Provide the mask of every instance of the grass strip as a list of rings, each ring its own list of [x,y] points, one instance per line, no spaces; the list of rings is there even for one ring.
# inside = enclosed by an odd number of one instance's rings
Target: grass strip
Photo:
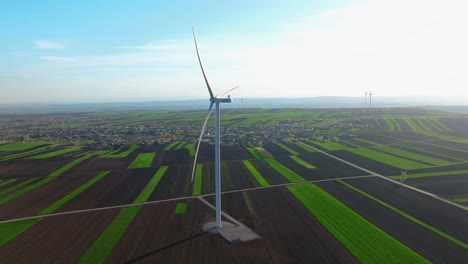
[[[41,220],[43,218],[39,218],[35,219],[32,219],[19,221],[4,223],[0,224],[0,247],[2,246],[22,233]]]
[[[46,151],[53,147],[53,146],[48,145],[48,146],[43,147],[28,151],[15,154],[10,155],[0,158],[0,161],[4,161],[9,160],[26,156],[31,155],[42,152]]]
[[[273,158],[265,158],[265,161],[274,169],[291,182],[302,182],[306,181],[306,180],[296,173],[280,163],[276,160]]]
[[[72,148],[67,148],[47,153],[42,154],[28,158],[29,159],[44,159],[61,155],[72,152],[77,151],[81,149],[80,147],[70,147]]]
[[[39,187],[46,184],[54,179],[55,178],[44,178],[43,180],[39,181],[27,186],[26,187],[15,192],[9,194],[1,198],[0,199],[0,204],[2,204],[8,201],[18,197],[25,194],[26,193]]]
[[[468,249],[468,244],[464,243],[449,235],[427,224],[408,214],[402,211],[391,205],[386,203],[371,195],[345,182],[341,180],[336,181],[355,191],[369,199],[370,199],[391,210],[406,218],[427,229],[433,232],[442,237],[447,239],[456,244],[466,249]]]
[[[183,148],[186,144],[186,142],[182,141],[176,146],[175,146],[174,150],[178,150]]]
[[[462,203],[468,202],[468,197],[463,197],[465,198],[453,198],[452,201]]]
[[[79,260],[79,263],[102,263],[106,258],[117,243],[129,225],[142,207],[141,206],[124,207],[112,222],[94,242]],[[144,189],[135,200],[134,203],[141,203],[147,201],[164,174],[167,170],[168,166],[161,166]]]
[[[104,158],[124,158],[128,156],[131,153],[137,149],[140,146],[133,144],[127,150],[123,152],[114,154],[114,153],[102,155],[99,157]]]
[[[339,150],[345,150],[349,148],[345,146],[338,143],[329,141],[325,142],[321,142],[312,140],[306,140],[310,143],[323,148],[330,151]]]
[[[89,158],[89,156],[84,156],[69,163],[50,174],[49,174],[47,178],[44,178],[40,181],[36,182],[33,184],[29,185],[24,188],[17,191],[1,198],[0,200],[0,204],[2,204],[10,200],[20,196],[24,194],[41,186],[46,184],[57,177],[83,160]],[[33,178],[32,178],[26,181],[27,182],[29,183],[37,179]]]
[[[191,144],[187,144],[185,147],[188,151],[190,156],[193,157],[195,156],[195,143],[189,143]]]
[[[77,159],[76,159],[65,165],[48,175],[50,177],[56,177],[62,174],[78,164],[84,160],[89,158],[91,156],[84,156]]]
[[[368,221],[335,198],[314,184],[301,184],[287,187],[291,192],[320,222],[323,225],[362,263],[431,263],[424,258]]]
[[[150,168],[152,163],[155,156],[155,153],[140,153],[132,162],[128,167],[129,169],[140,168]]]
[[[403,157],[421,162],[429,163],[438,166],[443,166],[453,164],[450,162],[431,157],[419,154],[404,150],[399,149],[384,145],[381,145],[376,147],[377,150],[380,150],[384,152],[389,152],[389,154],[392,154],[397,155]]]
[[[254,147],[247,147],[247,149],[255,158],[260,159],[262,159],[266,157],[259,151]]]
[[[355,148],[346,150],[348,151],[361,156],[386,164],[399,168],[407,170],[424,168],[431,167],[428,165],[424,164],[413,161],[398,157],[388,154],[367,148]]]
[[[164,150],[164,151],[168,151],[170,150],[180,143],[179,141],[174,141],[176,142],[173,142],[165,147]]]
[[[185,214],[187,206],[187,204],[183,203],[177,203],[177,205],[174,212],[176,214]]]
[[[203,165],[201,164],[196,164],[196,166],[194,178],[194,182],[193,186],[192,195],[197,196],[197,195],[201,195],[202,189],[202,175]]]
[[[249,160],[244,160],[242,161],[245,166],[250,172],[254,177],[259,184],[263,187],[271,185],[267,182],[267,181],[253,165]]]
[[[25,220],[6,223],[0,224],[0,247],[4,244],[13,239],[25,231],[38,222],[44,218],[38,218],[36,219]],[[86,183],[74,191],[64,197],[50,206],[37,214],[40,215],[48,214],[52,213],[61,206],[73,198],[93,184],[109,173],[109,170],[101,173],[97,176]]]
[[[294,142],[295,145],[307,151],[312,153],[316,152],[316,150],[308,146],[301,142]]]
[[[306,168],[311,169],[315,169],[316,167],[309,163],[303,160],[297,156],[290,156],[290,158],[299,164],[305,167]]]
[[[299,155],[299,153],[298,152],[294,150],[282,143],[279,142],[275,143],[283,149],[289,152],[290,154],[295,155]]]
[[[17,143],[12,143],[1,145],[0,146],[0,152],[15,151],[19,151],[28,149],[42,145],[43,145],[47,144],[43,142],[15,142]]]
[[[37,215],[40,215],[48,214],[52,213],[61,206],[63,205],[87,189],[108,174],[109,174],[110,171],[103,171],[95,177],[90,180],[78,188],[73,191],[54,203],[50,206],[42,211]]]
[[[33,178],[29,179],[17,184],[5,189],[0,191],[0,196],[11,192],[16,190],[37,180],[37,178]],[[3,186],[6,183],[2,183]],[[12,181],[7,182],[8,183]]]
[[[393,132],[395,131],[394,121],[393,123],[392,120],[389,118],[384,118],[384,120],[387,125],[388,131]]]
[[[409,174],[407,175],[407,179],[418,178],[430,177],[443,176],[451,175],[464,174],[468,174],[468,170],[458,170],[454,171],[436,172],[421,173],[413,174]],[[393,175],[395,176],[390,176],[391,179],[395,179],[398,180],[400,179],[400,175]]]

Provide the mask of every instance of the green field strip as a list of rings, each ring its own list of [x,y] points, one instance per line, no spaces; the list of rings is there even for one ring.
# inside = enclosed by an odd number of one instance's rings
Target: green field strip
[[[120,153],[112,154],[106,154],[99,157],[106,158],[124,158],[126,157],[137,149],[139,146],[135,144],[133,144],[125,151]]]
[[[316,150],[310,147],[302,142],[294,142],[295,145],[307,151],[312,153],[316,152]]]
[[[42,211],[37,215],[40,215],[50,214],[52,213],[57,209],[81,193],[100,180],[105,176],[111,172],[109,171],[103,171],[95,177],[90,180],[73,191],[69,193],[65,196],[47,208]]]
[[[419,119],[415,119],[416,124],[423,130],[426,131],[432,131],[432,129],[431,129],[425,124],[424,124],[423,120],[422,120],[418,118]]]
[[[303,166],[308,169],[315,169],[316,167],[309,163],[301,159],[297,156],[290,156],[290,158],[299,164]]]
[[[177,214],[185,214],[187,206],[187,204],[183,203],[179,203],[181,202],[177,203],[174,213]]]
[[[1,198],[0,200],[0,204],[2,204],[10,200],[25,194],[26,193],[39,187],[46,184],[74,166],[86,159],[90,157],[84,156],[69,163],[60,168],[52,173],[47,176],[49,177],[44,178],[40,181],[34,183],[25,187],[25,188],[18,190],[15,192],[11,193],[6,196]],[[27,181],[36,180],[37,179],[33,178]]]
[[[275,144],[277,145],[288,152],[293,155],[299,155],[299,153],[298,152],[294,150],[282,143],[278,142]]]
[[[1,145],[0,146],[0,152],[15,151],[20,151],[29,149],[35,147],[47,144],[43,142],[15,142],[17,143],[12,143]]]
[[[179,141],[175,141],[165,147],[164,150],[165,151],[169,151],[173,149],[171,148],[173,148],[180,143]]]
[[[432,123],[432,119],[428,118],[422,118],[421,121],[431,130],[429,131],[433,131],[442,132],[444,130],[442,129],[437,125],[433,122]]]
[[[188,151],[190,156],[193,157],[195,156],[195,151],[196,153],[195,147],[195,143],[190,143],[185,146],[185,147]]]
[[[150,168],[152,163],[155,156],[155,153],[151,152],[153,153],[140,153],[133,161],[128,167],[129,169],[140,168]]]
[[[345,146],[338,143],[329,141],[325,142],[321,142],[312,140],[306,140],[310,143],[323,148],[330,151],[339,150],[345,150],[349,148]]]
[[[110,253],[134,218],[142,207],[142,206],[123,207],[111,223],[86,251],[83,256],[79,259],[79,263],[102,263]],[[147,201],[151,195],[164,174],[167,170],[168,166],[161,166],[140,194],[135,200],[134,203],[142,203]]]
[[[414,174],[408,173],[407,175],[407,179],[413,179],[418,178],[431,177],[444,176],[462,174],[468,174],[468,170],[458,170],[454,171],[436,172],[420,173]],[[390,176],[391,179],[395,179],[398,180],[400,179],[400,175],[393,175],[395,176]]]
[[[371,195],[341,180],[336,181],[351,189],[355,191],[369,199],[370,199],[402,216],[423,227],[433,232],[442,237],[447,239],[452,242],[466,249],[468,249],[468,244],[458,240],[455,238],[431,226],[412,216],[406,213],[391,205],[386,203]]]
[[[436,118],[435,118],[431,117],[433,118],[428,118],[433,124],[437,126],[442,130],[448,132],[453,132],[453,130],[446,126],[443,122]]]
[[[30,178],[30,179],[23,181],[10,187],[0,191],[0,196],[1,196],[8,193],[12,192],[25,186],[35,181],[37,181],[37,178]]]
[[[274,169],[284,177],[291,182],[302,182],[306,181],[306,180],[296,173],[277,161],[273,158],[265,158],[264,160]]]
[[[389,165],[399,168],[407,170],[418,169],[430,167],[429,165],[423,164],[413,161],[402,158],[388,154],[371,149],[365,148],[357,148],[353,149],[348,149],[348,151],[361,156]]]
[[[242,160],[242,161],[244,165],[254,177],[259,184],[263,187],[271,185],[267,182],[267,181],[253,165],[249,160]]]
[[[18,179],[9,179],[7,180],[1,181],[0,183],[0,187],[7,185],[17,180]]]
[[[183,148],[186,144],[186,142],[182,141],[178,144],[178,145],[174,147],[174,150],[179,150]]]
[[[0,247],[7,243],[22,233],[41,220],[43,218],[38,218],[34,219],[31,219],[19,221],[4,223],[0,224]]]
[[[116,150],[111,151],[107,153],[100,155],[103,157],[107,155],[113,155],[121,151],[123,147],[121,147]]]
[[[266,157],[259,151],[254,147],[247,147],[247,149],[255,158],[260,159],[262,159]]]
[[[0,247],[4,244],[13,239],[25,231],[38,222],[44,218],[37,218],[35,219],[25,220],[6,223],[0,224],[0,242]],[[40,215],[50,214],[52,213],[61,206],[69,201],[98,181],[110,172],[106,171],[101,173],[72,192],[68,194],[64,197],[54,203],[50,206],[37,214]]]
[[[465,203],[468,202],[468,197],[464,197],[460,198],[452,198],[451,200],[455,202],[461,203]]]
[[[45,178],[40,181],[38,181],[21,189],[7,195],[1,198],[0,199],[0,204],[2,204],[8,201],[18,197],[25,194],[26,193],[39,187],[46,184],[54,179],[55,178]]]
[[[465,160],[460,159],[457,155],[456,155],[440,154],[439,154],[436,152],[422,149],[418,147],[414,146],[407,145],[403,143],[392,144],[395,146],[409,149],[417,151],[424,153],[426,153],[430,155],[437,156],[441,158],[448,158],[454,160],[456,161],[453,163],[461,163],[467,160]],[[421,143],[423,142],[418,142]]]
[[[320,222],[331,233],[362,263],[430,263],[430,262],[397,240],[374,225],[332,196],[317,186],[312,184],[300,184],[287,187],[290,191]]]
[[[22,157],[39,153],[44,152],[52,148],[54,146],[49,146],[51,145],[47,146],[32,150],[15,154],[10,155],[0,158],[0,161],[4,161]]]
[[[355,143],[350,142],[347,140],[343,140],[342,138],[340,142],[344,142],[345,144],[350,145],[350,146],[355,148],[360,147],[362,146],[360,146]],[[354,139],[356,139],[355,137]]]
[[[55,177],[60,175],[72,168],[84,160],[89,158],[91,156],[85,156],[81,157],[72,161],[65,165],[48,175],[48,177]]]
[[[407,125],[408,125],[411,130],[411,131],[416,132],[420,132],[421,130],[419,126],[414,122],[415,121],[409,118],[402,118]]]
[[[67,148],[51,152],[42,154],[28,158],[29,159],[44,159],[61,155],[72,152],[77,151],[81,149],[80,147],[69,147],[71,148]]]
[[[393,120],[389,118],[383,118],[385,122],[387,125],[388,131],[393,132],[395,131],[395,128]]]
[[[369,144],[375,146],[381,145],[381,144],[371,141],[362,139],[360,138],[353,138],[357,141],[358,141]]]
[[[452,164],[454,163],[450,162],[419,154],[399,149],[384,145],[379,145],[381,146],[374,147],[378,150],[386,152],[393,155],[397,155],[406,158],[435,165],[438,166],[443,166]]]
[[[203,173],[202,175],[203,168],[203,164],[196,164],[196,166],[194,178],[192,194],[194,196],[201,195],[202,191],[202,181]]]

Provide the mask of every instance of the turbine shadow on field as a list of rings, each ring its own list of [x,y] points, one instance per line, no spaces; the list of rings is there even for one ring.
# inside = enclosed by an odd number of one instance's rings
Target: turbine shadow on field
[[[211,233],[211,232],[217,228],[214,227],[212,228],[207,230],[196,234],[187,238],[181,240],[168,245],[151,252],[145,254],[141,256],[135,258],[126,262],[123,262],[126,264],[135,263],[142,260],[146,258],[157,254],[176,246],[197,238]]]

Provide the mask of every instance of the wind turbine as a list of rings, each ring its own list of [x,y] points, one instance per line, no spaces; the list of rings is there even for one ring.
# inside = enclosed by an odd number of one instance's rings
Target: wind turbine
[[[196,38],[195,30],[193,26],[192,27],[194,41],[198,59],[200,66],[210,97],[210,104],[208,109],[208,113],[205,119],[198,142],[195,155],[192,173],[191,181],[193,181],[199,149],[202,137],[214,105],[215,107],[216,116],[215,129],[215,195],[216,217],[215,228],[222,228],[221,217],[221,195],[220,154],[220,103],[231,103],[233,101],[229,95],[224,99],[223,96],[233,90],[239,87],[235,87],[225,91],[215,96],[214,96],[207,78],[201,60]]]

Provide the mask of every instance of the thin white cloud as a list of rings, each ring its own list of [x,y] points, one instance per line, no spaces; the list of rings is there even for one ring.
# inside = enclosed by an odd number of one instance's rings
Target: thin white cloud
[[[74,58],[69,57],[51,56],[40,56],[39,58],[42,60],[46,61],[55,62],[71,62],[75,60]]]
[[[52,41],[44,40],[33,40],[32,42],[35,46],[36,48],[41,49],[65,49],[65,46],[61,43]]]

